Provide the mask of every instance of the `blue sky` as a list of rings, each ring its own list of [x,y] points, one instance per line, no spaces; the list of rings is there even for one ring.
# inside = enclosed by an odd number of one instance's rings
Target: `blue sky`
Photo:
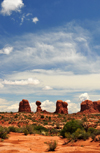
[[[0,111],[17,111],[19,102],[24,98],[29,100],[33,112],[37,109],[35,104],[36,100],[40,100],[42,103],[42,108],[52,112],[55,111],[56,101],[59,99],[61,99],[68,102],[69,113],[76,112],[80,110],[80,104],[83,100],[87,99],[91,99],[93,101],[100,99],[100,58],[100,1],[98,0],[93,0],[89,1],[85,0],[47,0],[27,0],[15,0],[17,1],[9,0],[1,0],[0,3]]]

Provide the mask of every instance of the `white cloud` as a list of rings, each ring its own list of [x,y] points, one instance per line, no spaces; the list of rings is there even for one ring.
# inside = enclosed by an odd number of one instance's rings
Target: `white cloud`
[[[28,80],[23,80],[17,81],[19,80],[14,81],[10,81],[4,80],[2,83],[6,85],[38,85],[40,83],[39,80],[30,78],[26,79]]]
[[[30,103],[31,111],[36,112],[37,104],[36,106],[35,102],[32,102]]]
[[[69,104],[68,102],[68,111],[69,115],[71,113],[76,113],[80,111],[80,103],[74,103],[70,102]]]
[[[29,88],[25,89],[19,88],[21,89],[17,90],[17,86],[15,90],[14,88],[12,92],[27,93],[34,93],[38,95],[66,95],[66,93],[79,92],[91,92],[95,90],[99,90],[100,89],[100,85],[99,85],[98,81],[100,77],[100,74],[76,75],[69,72],[67,72],[60,70],[51,70],[35,69],[35,70],[19,72],[15,72],[12,74],[8,75],[7,74],[5,79],[6,81],[9,80],[8,83],[9,84],[15,84],[15,81],[11,81],[14,80],[20,80],[19,84],[21,84],[21,79],[22,81],[23,79],[22,83],[25,84],[26,84],[27,80],[27,78],[32,78],[33,76],[38,80],[40,80],[40,83],[37,85],[39,86],[29,86]],[[48,83],[48,86],[52,87],[52,90],[43,90],[44,87],[47,86]],[[11,91],[11,86],[10,89],[8,87],[8,92]],[[79,100],[79,94],[77,97],[77,100]],[[5,91],[0,91],[1,92],[6,92],[6,89]],[[34,89],[33,87],[37,87],[37,90],[36,88]],[[2,80],[1,83],[3,84]]]
[[[6,110],[8,112],[12,112],[10,111],[14,112],[18,112],[19,105],[20,104],[16,103],[12,105],[7,107]]]
[[[49,90],[54,89],[49,86],[46,86],[42,89],[45,90]]]
[[[32,15],[32,13],[27,13],[26,16]]]
[[[49,112],[55,112],[56,106],[57,105],[53,102],[48,100],[46,100],[42,102],[41,106],[42,110],[45,110]]]
[[[4,86],[1,82],[0,84],[0,88],[3,88]]]
[[[88,93],[84,93],[80,95],[79,98],[79,99],[81,102],[85,100],[89,99],[89,97]]]
[[[71,101],[69,100],[67,100],[64,102],[71,103]]]
[[[1,51],[0,49],[0,54],[4,54],[8,55],[13,51],[13,47],[7,47],[3,48]]]
[[[1,4],[2,10],[1,8],[1,13],[4,15],[11,15],[12,13],[12,11],[20,12],[22,7],[24,6],[24,4],[22,0],[3,0],[3,2]]]
[[[36,23],[35,24],[40,20],[36,17],[34,17],[33,19],[32,17],[32,22]]]
[[[24,21],[25,17],[25,16],[24,14],[21,18],[21,22],[20,24],[21,26]]]
[[[16,101],[15,104],[13,101],[9,101],[5,99],[1,98],[0,99],[0,112],[10,112],[10,111],[14,112],[18,112],[19,104],[20,103]],[[12,103],[13,103],[13,104],[12,105]]]

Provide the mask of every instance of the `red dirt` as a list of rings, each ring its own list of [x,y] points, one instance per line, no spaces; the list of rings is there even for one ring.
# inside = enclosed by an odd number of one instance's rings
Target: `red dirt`
[[[73,143],[70,143],[66,145],[64,145],[64,141],[65,143],[66,139],[61,139],[60,137],[56,136],[44,136],[35,134],[37,135],[33,136],[35,135],[29,135],[25,136],[21,133],[12,133],[8,134],[10,135],[9,139],[7,139],[2,142],[0,142],[0,153],[43,153],[47,152],[48,145],[44,143],[52,140],[56,140],[57,142],[57,147],[55,151],[53,152],[58,153],[100,153],[100,142],[91,142],[91,139],[89,139],[85,141],[81,140]],[[51,153],[52,153],[52,151],[48,152]]]

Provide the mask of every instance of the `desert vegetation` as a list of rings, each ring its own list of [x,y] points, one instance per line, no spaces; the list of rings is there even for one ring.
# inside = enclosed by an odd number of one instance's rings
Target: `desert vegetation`
[[[96,142],[100,143],[100,115],[99,113],[93,114],[73,113],[75,114],[61,114],[47,113],[47,114],[42,112],[38,113],[34,113],[32,112],[28,113],[22,112],[15,113],[11,112],[9,113],[5,112],[1,112],[0,115],[0,137],[1,143],[6,140],[8,139],[9,141],[11,133],[17,133],[21,134],[26,137],[29,136],[36,136],[37,138],[37,134],[41,136],[51,137],[52,138],[48,141],[43,142],[47,145],[47,151],[55,151],[57,148],[58,143],[57,142],[54,138],[53,140],[54,137],[59,137],[61,141],[63,141],[62,145],[67,145],[75,143],[78,141],[85,141],[89,140],[92,144],[92,142]],[[83,143],[81,146],[84,147]]]

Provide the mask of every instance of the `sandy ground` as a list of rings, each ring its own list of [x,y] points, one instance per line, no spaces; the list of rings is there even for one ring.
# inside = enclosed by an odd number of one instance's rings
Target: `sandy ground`
[[[20,133],[10,133],[9,135],[9,139],[7,139],[2,142],[0,142],[0,153],[43,153],[47,152],[48,145],[44,142],[52,141],[50,140],[56,140],[57,142],[57,147],[55,151],[53,152],[58,153],[100,153],[100,142],[91,142],[91,139],[90,139],[86,141],[81,140],[74,143],[70,143],[66,145],[63,145],[66,140],[67,139],[61,139],[60,137],[56,136],[43,136],[35,134],[37,135],[33,136],[35,135],[29,135],[25,136],[24,134]],[[51,153],[51,151],[48,152]]]

